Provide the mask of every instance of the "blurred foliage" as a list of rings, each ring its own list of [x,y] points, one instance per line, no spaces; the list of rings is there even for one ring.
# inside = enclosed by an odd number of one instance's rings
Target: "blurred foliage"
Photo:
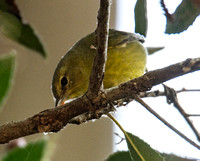
[[[166,30],[165,32],[169,34],[174,33],[178,33],[182,32],[187,29],[188,29],[189,26],[192,25],[195,20],[200,13],[200,1],[198,0],[183,0],[172,15],[166,14],[165,14],[167,19]]]
[[[30,25],[26,24],[24,24],[19,11],[17,7],[14,2],[15,1],[7,0],[0,0],[0,34],[1,34],[14,41],[28,48],[37,52],[44,57],[46,57],[46,53],[42,44],[38,37],[33,30]]]
[[[120,151],[116,152],[109,156],[105,161],[132,161],[132,159],[129,152],[127,151]]]
[[[16,54],[14,52],[10,52],[9,54],[4,55],[0,57],[0,108],[1,108],[8,95],[8,93],[13,81],[13,77],[15,65],[15,60]]]
[[[146,37],[148,25],[147,13],[146,2],[147,4],[146,0],[137,0],[135,7],[135,11],[134,9],[135,15],[135,32],[138,33],[139,33],[145,37]]]
[[[45,156],[46,154],[46,149],[48,142],[47,140],[39,140],[41,141],[36,141],[32,143],[30,143],[26,146],[25,147],[21,147],[15,148],[11,150],[4,156],[3,157],[1,161],[45,161],[43,160],[47,161]]]
[[[131,140],[134,144],[135,146],[138,150],[144,159],[144,160],[149,161],[164,161],[164,160],[159,153],[150,147],[150,145],[145,142],[138,137],[132,134],[127,132],[127,133]],[[143,161],[136,151],[135,150],[132,145],[130,141],[126,137],[126,140],[130,154],[133,161],[135,160],[139,161]]]
[[[147,47],[148,55],[151,55],[165,48],[163,47]]]

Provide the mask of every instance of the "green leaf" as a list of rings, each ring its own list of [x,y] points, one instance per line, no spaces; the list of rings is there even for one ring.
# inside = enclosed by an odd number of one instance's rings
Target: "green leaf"
[[[2,0],[0,0],[0,34],[1,34],[18,43],[19,43],[24,46],[39,53],[44,57],[46,57],[46,53],[44,48],[41,42],[38,37],[35,33],[33,29],[28,24],[24,24],[22,19],[21,18],[20,13],[17,7],[13,1],[10,1],[8,4],[8,1]]]
[[[185,30],[194,22],[196,18],[200,13],[200,8],[199,1],[195,0],[191,1],[192,0],[185,0],[183,1],[182,1],[180,5],[179,5],[175,11],[171,16],[171,18],[167,18],[166,32],[165,30],[165,32],[170,34],[173,33],[179,33]]]
[[[165,161],[196,161],[199,159],[194,159],[184,158],[177,156],[173,154],[168,154],[162,153],[164,154],[160,154],[164,157]]]
[[[130,154],[128,151],[119,151],[117,152],[116,152],[109,156],[105,161],[132,161]]]
[[[13,52],[9,53],[11,54],[7,54],[0,57],[0,108],[3,104],[3,103],[5,100],[8,94],[10,88],[12,84],[13,77],[15,65],[15,53]]]
[[[30,26],[31,25],[25,24],[23,25],[22,26],[21,35],[18,42],[24,45],[29,48],[38,52],[41,54],[42,54],[42,56],[46,57],[46,54],[44,49],[40,41],[36,35],[33,30]]]
[[[46,149],[48,143],[47,140],[42,140],[38,141],[35,142],[31,143],[30,143],[26,146],[22,148],[23,147],[16,148],[10,151],[3,157],[1,161],[42,161],[45,155]]]
[[[128,135],[131,140],[136,147],[140,154],[141,154],[145,161],[164,161],[164,160],[158,152],[153,149],[145,142],[138,137],[133,135],[132,134],[127,132]],[[135,150],[131,144],[131,143],[127,137],[126,136],[126,140],[129,150],[129,151],[133,160],[136,161],[144,161],[141,158]]]
[[[157,52],[165,48],[163,47],[147,47],[148,55],[152,55]]]
[[[137,4],[136,2],[134,13],[135,11],[135,32],[140,34],[146,37],[148,24],[147,16],[146,1],[147,0],[137,0]]]
[[[20,38],[22,29],[22,25],[18,19],[10,14],[6,12],[0,10],[0,33],[9,38],[13,40],[18,42],[19,38]]]
[[[7,12],[13,15],[19,19],[21,19],[20,12],[18,9],[17,5],[15,4],[15,0],[0,0],[0,10]]]
[[[127,151],[119,151],[117,152],[116,152],[110,155],[105,161],[133,161],[131,157],[130,158],[130,153]],[[196,161],[199,159],[194,159],[184,158],[177,156],[173,154],[160,153],[162,154],[160,154],[164,159],[166,161]]]

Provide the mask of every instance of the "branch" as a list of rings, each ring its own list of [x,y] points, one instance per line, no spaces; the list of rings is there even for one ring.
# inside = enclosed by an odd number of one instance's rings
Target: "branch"
[[[171,88],[165,85],[164,86],[165,91],[166,95],[165,93],[167,99],[167,103],[169,104],[173,103],[174,106],[179,112],[183,117],[190,127],[194,133],[197,138],[198,141],[200,141],[200,135],[198,131],[195,127],[190,119],[189,119],[187,114],[180,104],[178,100],[177,95],[174,89]]]
[[[166,96],[166,93],[163,91],[156,90],[154,91],[146,92],[142,92],[139,94],[140,98],[152,97],[165,96]],[[200,92],[200,89],[189,89],[183,88],[179,90],[174,91],[178,94],[178,93],[187,92]]]
[[[104,109],[106,105],[114,101],[121,99],[130,98],[134,98],[134,95],[140,92],[148,91],[154,86],[169,80],[185,74],[200,70],[200,58],[193,59],[188,59],[185,61],[175,64],[169,66],[158,70],[151,71],[140,77],[130,81],[122,84],[117,87],[105,90],[106,99],[105,102],[98,102],[99,106],[91,104],[90,100],[85,95],[63,105],[56,108],[48,109],[37,114],[24,120],[17,122],[13,122],[7,123],[1,126],[0,127],[0,143],[6,143],[13,139],[37,133],[50,132],[56,132],[60,130],[66,126],[69,120],[77,116],[87,112],[94,112],[100,109]],[[109,110],[105,110],[105,114],[109,112]]]
[[[149,90],[154,86],[162,83],[182,75],[196,71],[200,69],[200,58],[196,58],[192,59],[188,59],[182,62],[177,63],[164,68],[148,72],[142,76],[125,83],[120,84],[119,86],[111,89],[106,90],[106,98],[112,102],[113,101],[118,100],[124,98],[128,98],[133,97],[134,93],[144,92]]]
[[[174,20],[173,16],[171,16],[173,15],[169,13],[167,8],[164,2],[164,0],[161,0],[160,3],[166,17],[169,21],[173,22]]]
[[[152,97],[165,96],[167,97],[167,103],[169,104],[173,103],[175,108],[177,109],[184,118],[185,120],[188,124],[194,133],[197,138],[198,141],[200,141],[200,135],[198,131],[195,127],[192,122],[189,118],[189,117],[200,116],[199,114],[187,114],[180,104],[177,97],[177,94],[183,92],[200,92],[200,89],[186,89],[184,88],[180,90],[175,91],[174,89],[170,88],[167,86],[163,84],[165,90],[163,91],[155,90],[157,91],[146,92],[142,92],[139,94],[140,98]]]
[[[98,24],[95,32],[96,34],[96,55],[94,59],[94,62],[92,70],[90,77],[89,85],[87,95],[92,101],[94,96],[95,97],[98,96],[100,91],[103,90],[103,82],[105,67],[105,63],[107,59],[107,48],[108,42],[109,26],[110,12],[111,0],[101,0],[100,2],[100,6],[97,18],[98,20]]]
[[[200,150],[200,146],[194,142],[182,133],[179,131],[174,127],[170,124],[163,118],[158,114],[149,106],[140,98],[136,95],[135,96],[135,100],[139,103],[144,107],[152,114],[158,119],[162,122],[173,131],[189,143],[195,147]]]
[[[86,93],[86,95],[91,102],[91,104],[95,104],[99,102],[99,101],[104,102],[105,98],[104,92],[103,89],[103,83],[105,68],[107,57],[108,36],[109,32],[109,26],[110,12],[111,0],[100,0],[100,7],[98,13],[97,20],[98,18],[97,27],[95,31],[95,45],[94,49],[96,49],[96,53],[89,81],[88,90]],[[78,124],[85,122],[90,118],[96,118],[101,116],[103,111],[99,110],[101,111],[96,112],[92,111],[93,112],[88,112],[80,116],[76,117],[69,121],[69,123]]]

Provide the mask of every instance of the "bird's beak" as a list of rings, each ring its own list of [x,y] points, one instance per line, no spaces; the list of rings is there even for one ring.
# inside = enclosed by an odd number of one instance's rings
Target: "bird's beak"
[[[60,98],[62,99],[56,99],[55,103],[55,107],[62,105],[65,103],[64,98]]]
[[[58,105],[59,100],[57,98],[55,102],[55,107],[59,106]]]

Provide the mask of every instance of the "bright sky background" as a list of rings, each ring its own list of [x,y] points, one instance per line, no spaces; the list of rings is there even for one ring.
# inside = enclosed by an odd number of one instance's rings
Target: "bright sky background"
[[[148,62],[147,66],[148,70],[158,69],[189,58],[199,57],[200,53],[199,43],[200,31],[200,17],[197,18],[193,25],[189,27],[187,31],[177,34],[170,35],[164,34],[166,19],[160,6],[160,0],[148,0],[147,8],[148,10],[148,31],[145,46],[165,46],[165,49],[148,58]],[[186,156],[200,159],[200,152],[168,128],[137,103],[133,102],[127,107],[123,107],[119,108],[117,114],[118,120],[127,131],[131,132],[147,142],[154,148],[161,152],[172,153],[182,156]],[[147,103],[170,123],[194,141],[197,141],[192,131],[182,117],[172,105],[167,105],[166,98],[162,97],[158,98],[147,98],[143,100]],[[135,0],[117,0],[118,4],[117,23],[116,28],[121,30],[134,32],[134,8]],[[200,72],[196,72],[167,82],[165,84],[177,90],[184,87],[188,89],[200,89]],[[187,92],[178,94],[179,102],[188,114],[200,114],[199,100],[200,92]],[[166,6],[172,14],[181,1],[182,0],[165,0]],[[200,117],[191,117],[197,129],[200,131]],[[126,150],[126,143],[124,142],[118,145],[114,145],[115,150]],[[123,135],[117,127],[113,130],[123,136]],[[121,138],[115,137],[114,143],[118,142]],[[163,90],[161,85],[153,89],[158,89]]]

